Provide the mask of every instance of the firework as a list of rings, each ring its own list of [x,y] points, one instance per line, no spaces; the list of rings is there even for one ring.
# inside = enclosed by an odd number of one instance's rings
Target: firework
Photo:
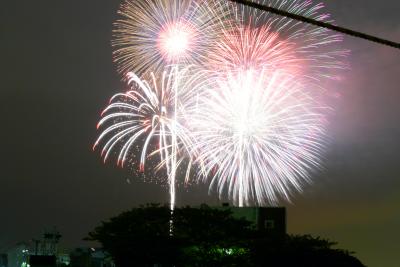
[[[347,68],[345,57],[349,51],[338,49],[338,44],[342,41],[342,36],[324,28],[317,27],[284,17],[245,6],[237,5],[235,11],[237,27],[225,29],[221,39],[218,43],[216,50],[209,53],[211,69],[219,69],[222,65],[230,71],[238,69],[265,69],[287,71],[296,75],[310,78],[314,80],[319,80],[324,77],[338,78],[337,70]],[[324,5],[320,4],[315,5],[310,1],[295,0],[291,1],[275,0],[259,0],[255,2],[293,13],[325,22],[332,22],[327,14],[321,13]]]
[[[309,182],[309,173],[313,167],[318,167],[320,152],[323,145],[324,130],[323,109],[313,101],[312,97],[305,92],[305,86],[299,81],[286,73],[278,71],[260,71],[246,70],[227,74],[223,79],[220,74],[216,79],[215,84],[200,94],[195,103],[189,105],[193,108],[185,115],[190,117],[189,126],[193,134],[193,139],[197,141],[192,144],[191,150],[196,156],[196,161],[200,162],[205,176],[200,176],[205,180],[211,178],[211,187],[216,186],[221,196],[226,190],[235,203],[241,206],[253,203],[260,205],[270,203],[276,203],[280,197],[288,199],[292,190],[301,191],[303,183]]]
[[[320,166],[319,160],[321,151],[324,146],[326,106],[323,99],[324,90],[313,90],[317,87],[323,88],[322,78],[337,78],[337,70],[347,68],[344,58],[348,51],[336,49],[342,38],[328,30],[243,6],[216,0],[125,0],[119,11],[121,17],[115,24],[113,42],[114,58],[119,70],[132,86],[130,91],[113,96],[98,125],[104,129],[93,147],[102,146],[104,160],[116,152],[120,166],[138,155],[139,171],[144,172],[146,162],[152,157],[158,157],[156,170],[166,169],[170,191],[172,212],[175,201],[175,185],[179,166],[187,162],[185,181],[189,180],[192,163],[196,166],[197,175],[192,176],[192,180],[211,181],[210,188],[217,188],[221,196],[226,191],[238,206],[275,203],[281,198],[289,199],[292,192],[301,191],[304,184],[310,182],[310,170]],[[311,1],[259,0],[257,2],[296,14],[326,22],[331,22],[328,15],[321,13],[322,5],[314,5]]]
[[[339,78],[337,70],[348,68],[345,59],[348,51],[337,49],[343,37],[330,31],[266,12],[237,4],[235,11],[236,27],[224,29],[215,49],[209,52],[207,69],[215,72],[216,82],[211,88],[200,94],[195,110],[191,115],[191,125],[196,142],[191,149],[202,166],[203,180],[211,179],[210,189],[216,187],[221,195],[226,192],[233,201],[240,206],[255,203],[259,205],[276,202],[281,198],[289,199],[292,191],[301,191],[304,184],[310,182],[310,173],[313,168],[320,167],[319,159],[324,143],[324,131],[328,107],[324,101],[326,91],[323,87],[324,78],[334,79]],[[326,22],[331,22],[328,15],[322,13],[322,4],[313,5],[311,1],[260,0],[256,2],[296,14]]]
[[[205,61],[206,52],[212,50],[216,40],[220,36],[222,28],[226,26],[233,9],[227,3],[223,4],[216,0],[126,0],[118,12],[123,17],[115,23],[113,45],[115,49],[114,54],[115,61],[117,62],[119,71],[125,74],[131,71],[141,74],[147,71],[152,71],[156,73],[163,70],[165,66],[172,64],[195,64],[200,65]]]
[[[267,69],[274,70],[278,69],[288,71],[293,74],[298,74],[301,70],[301,60],[297,58],[294,44],[280,40],[278,33],[272,32],[270,26],[262,26],[254,28],[248,25],[241,27],[237,27],[225,32],[221,40],[217,44],[217,48],[209,54],[209,65],[211,69],[218,69],[222,68],[229,71],[246,70],[256,70]]]
[[[178,166],[182,163],[184,156],[180,157],[180,153],[184,154],[191,141],[190,136],[180,121],[184,112],[182,102],[187,102],[187,99],[192,97],[192,91],[204,81],[200,71],[195,75],[190,74],[189,68],[180,70],[176,67],[172,67],[163,73],[159,79],[152,72],[150,76],[150,83],[133,73],[128,73],[128,82],[133,87],[125,93],[118,93],[111,98],[110,103],[103,112],[97,127],[104,129],[95,143],[93,149],[102,144],[102,153],[105,161],[114,151],[118,151],[117,161],[122,167],[126,161],[135,156],[139,152],[140,156],[139,165],[139,170],[144,173],[146,160],[150,157],[158,155],[160,160],[157,169],[165,166],[170,190],[171,211],[173,210],[175,201],[175,180]],[[188,178],[189,171],[185,174]],[[190,169],[190,163],[187,168]]]

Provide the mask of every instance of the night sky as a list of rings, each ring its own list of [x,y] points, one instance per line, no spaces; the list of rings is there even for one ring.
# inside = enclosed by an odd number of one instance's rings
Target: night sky
[[[101,111],[111,95],[126,88],[120,80],[112,60],[110,40],[112,27],[119,1],[77,0],[64,1],[44,0],[5,0],[0,7],[1,162],[0,195],[0,251],[16,242],[40,237],[45,227],[57,226],[63,235],[62,245],[70,247],[86,244],[80,240],[102,220],[142,203],[168,201],[168,189],[164,186],[144,182],[139,178],[132,177],[128,171],[115,167],[114,162],[103,164],[99,154],[90,150],[97,135],[95,127]],[[336,113],[329,127],[329,134],[332,140],[326,154],[325,169],[314,174],[314,184],[306,187],[303,194],[295,194],[292,204],[281,202],[288,210],[288,232],[293,233],[319,235],[339,242],[339,247],[351,250],[364,264],[374,267],[399,267],[400,213],[400,51],[346,36],[343,47],[353,50],[350,57],[351,69],[337,86],[340,95]],[[396,0],[373,1],[369,0],[332,0],[326,2],[328,12],[332,14],[337,24],[400,42],[400,2]],[[206,185],[178,189],[177,204],[219,204],[215,195],[208,195]]]

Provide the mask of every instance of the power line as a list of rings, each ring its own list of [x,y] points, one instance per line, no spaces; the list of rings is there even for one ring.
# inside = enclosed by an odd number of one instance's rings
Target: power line
[[[285,11],[257,3],[246,0],[228,0],[230,1],[261,10],[279,15],[310,24],[320,27],[325,28],[342,33],[348,35],[371,41],[377,43],[389,46],[395,48],[400,49],[400,43],[398,43],[370,35],[352,30],[345,28],[337,26],[324,22],[316,20],[310,18],[295,14]]]

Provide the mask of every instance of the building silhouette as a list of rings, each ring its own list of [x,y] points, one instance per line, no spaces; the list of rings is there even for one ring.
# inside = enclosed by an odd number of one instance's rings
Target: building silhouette
[[[232,211],[233,217],[238,218],[244,218],[249,221],[253,223],[253,225],[257,230],[265,232],[272,235],[285,237],[286,233],[286,209],[283,207],[237,207],[231,206],[227,203],[222,203],[222,209],[228,209]]]

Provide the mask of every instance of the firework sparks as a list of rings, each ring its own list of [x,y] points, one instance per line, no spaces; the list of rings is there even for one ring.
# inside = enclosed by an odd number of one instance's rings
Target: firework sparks
[[[217,83],[203,93],[196,104],[196,110],[202,110],[191,114],[191,124],[196,142],[192,148],[201,165],[205,180],[211,177],[211,187],[216,186],[221,196],[226,190],[235,203],[240,205],[276,203],[281,196],[288,200],[292,191],[301,191],[303,183],[310,181],[309,176],[312,169],[319,166],[320,153],[324,143],[325,114],[328,109],[322,100],[324,92],[322,84],[324,78],[334,79],[339,78],[337,70],[348,68],[344,58],[349,52],[336,48],[342,37],[328,30],[308,25],[289,19],[239,5],[235,8],[236,28],[225,29],[216,49],[210,52],[208,69],[215,72]],[[321,13],[322,5],[313,5],[311,1],[258,0],[259,3],[318,20],[329,22],[329,16]]]
[[[181,58],[187,57],[193,48],[193,43],[196,37],[195,34],[195,29],[192,28],[189,23],[179,22],[181,23],[173,23],[170,25],[166,25],[160,33],[158,37],[158,46],[159,50],[163,57],[167,62],[172,62],[177,61]]]
[[[192,146],[192,151],[196,156],[196,160],[202,164],[205,175],[204,179],[211,177],[211,186],[216,186],[221,195],[227,190],[235,203],[241,206],[253,203],[260,205],[268,203],[276,203],[280,196],[289,199],[291,190],[301,191],[304,182],[308,182],[309,172],[314,167],[319,166],[319,155],[322,147],[324,133],[323,112],[304,91],[304,86],[294,78],[278,71],[271,72],[261,71],[240,71],[236,73],[229,73],[225,79],[217,78],[216,85],[202,93],[193,106],[192,112],[186,113],[190,118],[189,124],[196,141]]]
[[[273,33],[268,26],[262,26],[255,28],[248,26],[237,27],[229,31],[226,31],[219,42],[217,42],[217,49],[209,54],[209,66],[213,69],[217,69],[221,67],[229,71],[246,70],[256,70],[267,69],[274,70],[278,69],[288,71],[294,74],[300,72],[303,67],[301,67],[301,61],[296,56],[294,44],[279,40],[279,33]]]
[[[304,24],[300,22],[243,6],[215,0],[125,0],[119,11],[121,18],[115,23],[113,44],[114,56],[119,70],[133,87],[130,91],[114,95],[104,112],[98,126],[104,128],[93,147],[102,146],[102,156],[106,159],[117,151],[118,163],[123,166],[139,149],[139,171],[144,172],[147,158],[157,156],[160,160],[155,170],[166,169],[170,190],[171,212],[175,203],[175,186],[178,167],[188,159],[185,181],[189,181],[190,168],[195,164],[198,172],[193,180],[211,181],[211,188],[217,187],[220,196],[227,191],[231,199],[240,206],[255,204],[261,205],[276,202],[281,198],[289,199],[292,191],[301,191],[304,184],[310,181],[310,171],[316,167],[320,167],[319,158],[324,145],[326,108],[323,99],[324,90],[313,90],[317,87],[322,89],[322,78],[338,78],[337,70],[347,68],[344,58],[348,52],[336,48],[342,37],[328,30]],[[330,23],[328,15],[321,13],[322,5],[314,5],[311,1],[259,0],[257,2],[296,14]],[[177,67],[195,65],[197,72],[186,68],[182,71]],[[146,79],[138,78],[149,73]]]
[[[324,77],[333,78],[338,78],[337,69],[347,69],[345,58],[349,54],[347,50],[338,49],[338,45],[342,40],[342,36],[326,29],[304,24],[300,22],[245,6],[237,5],[235,14],[237,26],[233,28],[225,29],[221,39],[218,43],[216,50],[209,54],[211,68],[217,69],[223,65],[230,71],[240,69],[277,69],[310,78],[314,80],[318,80]],[[273,0],[259,0],[255,2],[325,22],[332,22],[327,14],[320,13],[324,5],[321,4],[313,5],[311,1],[295,0],[291,1]]]
[[[101,144],[103,148],[101,153],[106,161],[112,152],[118,150],[118,164],[123,166],[126,160],[134,154],[136,145],[140,147],[140,157],[139,170],[144,173],[146,158],[157,155],[161,158],[157,168],[166,167],[170,192],[171,211],[175,203],[175,188],[177,168],[183,162],[183,157],[179,159],[179,155],[191,142],[190,137],[180,121],[183,112],[181,103],[192,96],[190,91],[203,83],[197,79],[202,79],[202,75],[189,75],[189,68],[181,70],[173,66],[168,72],[164,72],[159,80],[151,73],[150,83],[141,79],[135,73],[128,73],[128,82],[132,85],[132,89],[125,93],[118,93],[111,98],[110,103],[102,113],[102,118],[98,124],[98,128],[107,125],[98,138],[94,145],[94,149]],[[190,162],[185,176],[189,176]]]
[[[123,17],[115,23],[113,46],[115,47],[114,56],[115,60],[118,64],[119,71],[125,74],[131,71],[141,74],[148,70],[156,73],[163,70],[165,66],[172,64],[195,64],[200,65],[204,62],[207,51],[212,50],[215,42],[221,33],[223,26],[231,16],[232,10],[228,4],[223,4],[216,0],[140,0],[128,0],[120,7],[119,14]]]

